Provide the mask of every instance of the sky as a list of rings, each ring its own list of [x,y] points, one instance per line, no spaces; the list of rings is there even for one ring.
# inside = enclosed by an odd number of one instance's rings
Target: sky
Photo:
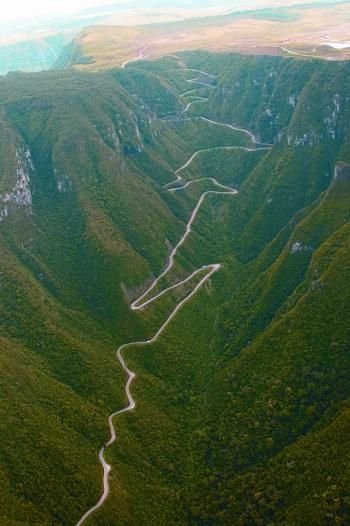
[[[244,1],[234,0],[135,0],[5,0],[0,11],[0,27],[9,22],[20,22],[24,20],[29,20],[33,23],[39,17],[66,15],[94,7],[99,7],[111,4],[117,5],[126,9],[129,7],[163,7],[168,6],[195,7],[216,6],[216,4],[224,4],[231,3],[233,8],[235,4],[239,4],[243,5],[248,4],[270,3],[273,5],[287,5],[293,3],[293,0],[273,0],[262,2],[262,0],[246,0]],[[297,4],[303,0],[297,0]],[[313,2],[316,0],[308,0]]]
[[[38,17],[49,15],[65,15],[85,9],[93,7],[103,6],[110,3],[123,5],[127,6],[132,0],[48,0],[8,0],[1,6],[0,19],[0,23],[22,19],[32,19]]]
[[[126,8],[131,7],[150,7],[154,8],[167,6],[188,7],[199,7],[216,6],[216,4],[225,4],[229,3],[234,5],[237,0],[139,0],[5,0],[1,6],[0,15],[0,26],[9,21],[13,22],[31,19],[32,21],[39,17],[63,15],[74,13],[94,7],[108,6],[108,4],[119,5]]]

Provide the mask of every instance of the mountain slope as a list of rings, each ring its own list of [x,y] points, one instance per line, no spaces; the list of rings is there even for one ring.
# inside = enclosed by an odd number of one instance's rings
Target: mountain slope
[[[107,415],[125,406],[125,376],[114,357],[118,344],[151,338],[180,301],[199,283],[200,274],[158,299],[151,307],[135,312],[128,307],[163,270],[171,249],[180,241],[201,198],[201,204],[188,236],[176,255],[175,265],[159,284],[158,292],[205,266],[221,263],[221,267],[187,303],[153,345],[128,350],[125,359],[138,378],[132,387],[138,408],[116,419],[118,439],[105,455],[113,468],[110,475],[111,495],[103,506],[85,522],[89,524],[150,524],[299,524],[306,516],[311,524],[348,523],[348,457],[346,453],[348,413],[349,278],[349,134],[348,65],[266,57],[260,58],[189,52],[152,62],[134,62],[121,70],[92,74],[70,71],[8,76],[0,81],[0,167],[1,353],[2,383],[0,467],[1,524],[74,524],[100,498],[101,472],[96,453],[108,439]],[[218,191],[218,184],[239,188],[238,195],[202,194]],[[326,453],[331,447],[333,460],[344,468],[332,467]],[[250,129],[265,143],[260,145]]]

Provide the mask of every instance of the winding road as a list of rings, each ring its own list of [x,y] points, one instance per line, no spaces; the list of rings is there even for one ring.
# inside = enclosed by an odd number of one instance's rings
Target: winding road
[[[135,57],[131,59],[125,61],[121,64],[121,68],[123,69],[130,63],[131,63],[147,58],[147,57],[144,53],[147,48],[147,46],[143,46],[139,51],[138,55]]]
[[[189,117],[184,119],[180,119],[181,121],[200,120],[219,126],[228,128],[234,131],[241,132],[249,136],[250,139],[253,144],[258,145],[262,147],[266,147],[266,149],[270,149],[273,145],[269,143],[264,143],[260,142],[254,134],[250,131],[244,128],[235,126],[231,124],[219,122],[213,120],[203,116],[195,116],[193,117]],[[173,120],[175,119],[167,119],[161,120]],[[180,115],[183,113],[181,111]]]
[[[196,158],[198,156],[203,153],[224,150],[231,151],[236,150],[240,150],[248,152],[255,152],[269,150],[272,148],[270,146],[266,146],[250,148],[241,146],[220,146],[211,148],[198,150],[192,154],[190,158],[186,162],[186,163],[175,171],[176,180],[172,181],[163,187],[166,188],[170,191],[179,190],[187,188],[189,184],[206,179],[213,181],[217,186],[223,186],[213,178],[201,178],[191,181],[185,185],[180,187],[171,188],[182,180],[182,176],[179,175],[180,173],[189,167]]]
[[[195,119],[201,119],[215,125],[227,127],[235,131],[239,131],[248,135],[254,147],[230,146],[210,148],[196,151],[191,156],[183,165],[174,172],[176,180],[164,186],[170,192],[177,192],[182,191],[192,185],[205,180],[210,180],[219,190],[209,190],[202,193],[187,223],[184,234],[176,245],[171,251],[165,268],[141,296],[131,303],[130,308],[135,311],[143,309],[167,293],[185,284],[201,273],[206,273],[189,294],[179,302],[166,320],[151,339],[123,344],[117,349],[116,357],[126,374],[127,380],[125,387],[125,393],[128,404],[124,408],[113,413],[108,418],[110,434],[110,440],[99,450],[99,460],[103,469],[103,492],[98,502],[85,513],[75,525],[80,526],[103,505],[109,495],[110,490],[109,481],[109,475],[112,469],[105,459],[105,451],[114,444],[117,438],[114,422],[115,418],[136,408],[136,403],[131,392],[131,385],[136,376],[135,372],[128,368],[124,355],[125,351],[131,347],[143,347],[148,346],[156,342],[170,323],[185,304],[190,301],[203,286],[222,266],[218,263],[205,265],[195,271],[186,278],[146,299],[156,287],[162,278],[166,276],[174,265],[176,254],[191,233],[193,224],[205,199],[209,195],[222,195],[233,196],[237,194],[237,190],[222,184],[212,177],[202,177],[187,182],[181,186],[169,188],[183,179],[179,173],[188,168],[197,156],[204,152],[219,150],[243,150],[250,152],[270,149],[272,145],[265,145],[259,142],[253,133],[248,130],[231,125],[214,121],[204,117],[195,117]],[[124,62],[123,68],[129,63],[142,58],[143,48],[137,58]],[[195,71],[213,78],[215,76],[199,70],[189,70]],[[196,82],[195,78],[187,81]],[[198,80],[197,84],[204,84]],[[185,108],[186,112],[190,105]]]
[[[339,60],[339,57],[334,56],[333,58],[332,56],[318,55],[309,53],[304,53],[289,49],[283,46],[280,46],[280,49],[286,53],[290,54],[288,55],[303,57],[308,58],[325,60],[330,61],[334,61]]]
[[[208,102],[208,98],[200,97],[196,98],[196,100],[194,100],[188,103],[184,109],[184,110],[181,111],[179,115],[181,115],[187,112],[193,104],[199,103]]]

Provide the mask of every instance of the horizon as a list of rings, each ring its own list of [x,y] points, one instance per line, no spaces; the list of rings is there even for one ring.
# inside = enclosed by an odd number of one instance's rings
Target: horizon
[[[158,8],[175,7],[186,8],[201,7],[215,7],[219,4],[213,0],[206,0],[199,3],[198,0],[187,1],[181,0],[156,0],[152,2],[144,0],[116,0],[112,1],[104,0],[65,0],[50,2],[43,0],[33,0],[30,4],[24,0],[14,0],[9,4],[2,8],[0,20],[0,24],[18,22],[36,22],[38,18],[43,18],[67,16],[90,10],[102,8],[109,8],[114,10]],[[237,0],[220,0],[219,5],[233,5],[237,4]],[[239,2],[240,6],[245,3]]]
[[[143,0],[65,0],[48,2],[45,0],[34,0],[29,3],[24,0],[14,0],[2,8],[0,20],[0,25],[8,23],[21,22],[38,22],[38,19],[59,17],[73,15],[82,12],[92,10],[97,10],[103,8],[108,8],[114,11],[133,9],[152,9],[177,8],[186,9],[203,8],[212,7],[210,8],[229,6],[233,9],[250,8],[273,6],[287,7],[296,4],[307,2],[307,0],[288,0],[286,3],[279,0],[250,0],[246,1],[238,0],[186,0],[155,0],[151,1]],[[343,0],[321,0],[321,3],[335,4],[339,3]],[[318,0],[310,0],[310,3],[314,3]]]
[[[44,0],[33,0],[30,4],[22,0],[13,0],[11,3],[3,7],[0,19],[1,23],[21,21],[34,21],[38,18],[62,16],[73,14],[86,9],[97,8],[109,5],[126,5],[132,3],[132,0],[116,0],[112,3],[107,0],[63,0],[59,2],[55,1],[49,3]]]

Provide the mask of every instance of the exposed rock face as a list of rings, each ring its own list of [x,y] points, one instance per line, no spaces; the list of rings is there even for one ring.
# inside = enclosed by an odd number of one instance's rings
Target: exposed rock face
[[[31,156],[30,150],[23,146],[21,146],[16,149],[15,174],[15,183],[12,189],[0,195],[0,222],[10,215],[11,209],[18,208],[23,208],[29,215],[32,210],[32,195],[30,187],[30,179],[34,168]]]
[[[305,62],[290,58],[272,57],[252,60],[251,58],[234,56],[225,65],[226,71],[219,75],[218,88],[210,97],[209,104],[213,115],[218,115],[229,122],[238,122],[253,130],[265,142],[286,144],[290,146],[313,146],[323,144],[328,141],[341,142],[347,138],[350,132],[349,123],[350,102],[348,81],[349,77],[348,65],[337,65],[315,61]],[[256,100],[257,104],[253,106],[248,104],[248,100]]]
[[[56,182],[57,189],[59,193],[66,193],[71,190],[72,184],[67,175],[62,171],[56,168],[54,168],[54,174]]]
[[[291,247],[290,252],[292,254],[294,254],[306,251],[312,251],[312,247],[305,245],[300,241],[296,241]]]
[[[341,180],[345,180],[350,181],[350,165],[343,162],[338,162],[335,167],[334,178],[334,179]]]

